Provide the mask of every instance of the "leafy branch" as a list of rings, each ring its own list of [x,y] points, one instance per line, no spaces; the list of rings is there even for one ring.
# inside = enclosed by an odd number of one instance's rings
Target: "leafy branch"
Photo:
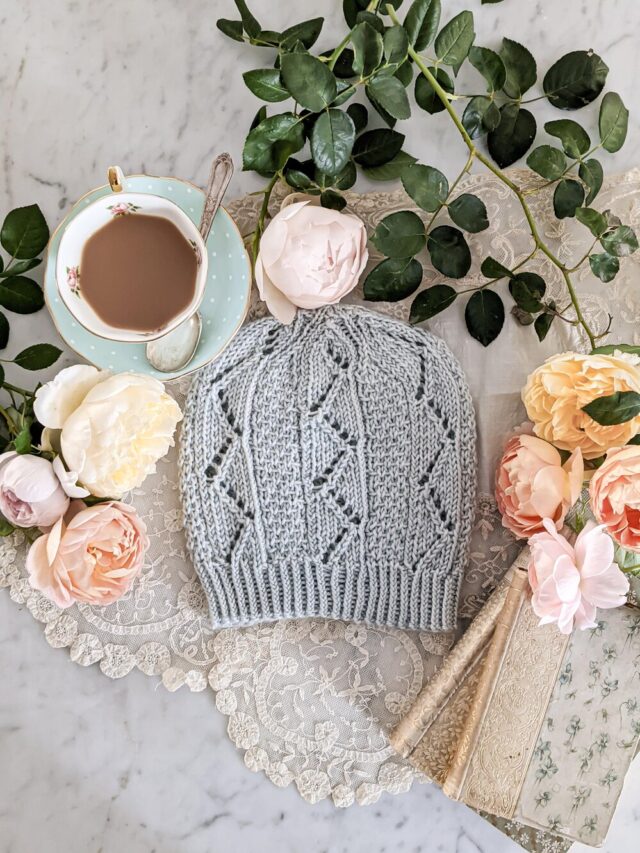
[[[32,279],[22,274],[38,267],[41,262],[40,254],[44,251],[49,238],[49,229],[37,204],[12,210],[6,217],[0,231],[0,243],[10,258],[7,265],[0,254],[0,306],[10,312],[26,315],[39,311],[45,305],[41,287]],[[12,449],[20,453],[28,453],[40,437],[33,432],[38,429],[33,414],[33,401],[36,393],[5,380],[4,364],[12,364],[22,369],[33,371],[44,369],[54,364],[62,352],[59,348],[47,343],[28,346],[11,359],[0,358],[0,389],[8,396],[8,402],[0,406],[0,452]],[[10,323],[5,313],[0,310],[0,351],[6,350],[10,337]]]
[[[595,153],[619,151],[627,135],[628,111],[617,93],[607,92],[601,101],[596,144],[580,124],[565,118],[545,123],[544,130],[561,145],[543,144],[531,150],[538,130],[534,115],[523,105],[544,99],[560,110],[577,110],[601,96],[609,68],[593,51],[575,50],[559,58],[544,75],[541,95],[524,98],[539,78],[535,59],[526,47],[506,37],[498,51],[476,45],[472,12],[462,11],[440,28],[441,0],[413,0],[401,23],[397,11],[403,0],[343,0],[344,14],[349,30],[334,49],[315,56],[311,51],[322,29],[323,18],[301,22],[280,33],[263,29],[242,0],[236,0],[241,21],[218,20],[218,27],[233,39],[276,51],[275,65],[244,73],[246,86],[269,105],[293,98],[293,109],[269,116],[266,104],[259,109],[245,142],[242,166],[268,178],[252,244],[255,259],[267,219],[271,193],[280,180],[294,189],[319,197],[322,205],[342,210],[346,203],[342,192],[355,184],[358,169],[372,180],[401,180],[406,193],[427,216],[426,223],[410,209],[388,215],[379,224],[370,240],[386,257],[369,274],[364,284],[365,299],[393,301],[404,299],[419,291],[424,273],[417,257],[425,248],[435,269],[445,278],[460,279],[468,274],[473,258],[464,232],[475,233],[490,227],[486,208],[479,196],[457,190],[462,179],[478,161],[513,193],[523,212],[534,244],[528,257],[512,270],[487,257],[480,268],[487,281],[476,287],[460,289],[439,282],[416,294],[409,313],[412,323],[425,321],[469,293],[464,313],[469,333],[485,346],[495,339],[505,323],[504,299],[493,287],[505,279],[514,304],[511,314],[523,325],[532,325],[542,341],[556,317],[581,327],[593,348],[602,335],[590,327],[582,311],[572,276],[588,262],[594,275],[607,283],[618,273],[621,259],[639,247],[633,230],[608,212],[591,207],[603,184],[603,168]],[[467,162],[451,185],[442,171],[418,161],[403,149],[404,137],[394,126],[412,115],[407,89],[414,80],[414,101],[428,115],[445,112],[456,127],[467,150]],[[575,263],[563,264],[542,237],[527,199],[549,186],[553,186],[553,208],[557,219],[576,218],[594,236],[589,250]],[[560,309],[546,295],[546,283],[539,274],[519,269],[537,254],[544,255],[562,276],[568,303]],[[455,77],[467,60],[486,83],[486,94],[455,93]],[[539,186],[519,187],[504,170],[529,152],[526,164],[544,180]],[[352,98],[361,92],[384,125],[369,128],[370,109]],[[440,221],[445,211],[452,224]]]

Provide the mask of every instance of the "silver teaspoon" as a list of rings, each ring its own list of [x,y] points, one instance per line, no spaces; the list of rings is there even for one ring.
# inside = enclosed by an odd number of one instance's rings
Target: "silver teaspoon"
[[[202,318],[197,311],[167,334],[146,344],[146,357],[152,366],[162,372],[176,372],[189,363],[197,348],[202,333]],[[209,235],[212,224],[232,176],[234,169],[232,159],[228,153],[223,153],[213,160],[199,230],[205,244]]]

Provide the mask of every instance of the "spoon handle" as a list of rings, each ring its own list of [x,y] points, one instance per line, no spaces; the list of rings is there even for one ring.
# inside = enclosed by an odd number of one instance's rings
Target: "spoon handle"
[[[216,157],[212,164],[205,199],[204,207],[199,229],[201,235],[206,244],[213,221],[234,171],[233,161],[228,153],[223,153]]]

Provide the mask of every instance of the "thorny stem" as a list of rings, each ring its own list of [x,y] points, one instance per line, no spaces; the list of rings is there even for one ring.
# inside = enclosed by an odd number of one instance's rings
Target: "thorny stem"
[[[264,229],[264,225],[268,210],[269,203],[272,192],[280,176],[278,171],[271,179],[263,191],[263,199],[257,221],[252,241],[252,261],[254,268],[256,262],[260,241]]]
[[[2,382],[1,387],[9,392],[14,392],[19,394],[25,398],[34,397],[36,392],[24,389],[6,382]]]
[[[420,55],[410,45],[409,54],[417,66],[433,88],[458,130],[469,151],[490,171],[513,192],[519,202],[527,222],[536,247],[558,268],[562,275],[579,324],[583,329],[589,340],[593,349],[596,343],[596,336],[589,326],[582,312],[570,275],[570,271],[556,256],[541,238],[529,207],[520,188],[515,184],[475,146],[450,102],[447,94],[430,71]],[[395,25],[400,23],[394,9],[391,5],[387,5],[387,13]]]

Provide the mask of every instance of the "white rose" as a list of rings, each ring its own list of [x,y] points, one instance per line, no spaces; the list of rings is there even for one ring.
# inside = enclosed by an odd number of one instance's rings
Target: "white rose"
[[[256,283],[261,296],[274,316],[286,325],[294,319],[297,308],[315,308],[335,303],[355,287],[368,259],[366,230],[361,220],[352,215],[316,206],[304,201],[287,206],[275,216],[263,234],[255,267]]]
[[[93,366],[78,364],[61,370],[54,379],[42,386],[36,391],[34,403],[34,413],[38,421],[49,429],[61,429],[64,423],[69,416],[81,403],[89,391],[97,384],[105,380],[111,375],[109,371],[99,370]]]
[[[42,394],[39,419],[44,426],[60,429],[60,446],[65,463],[72,473],[95,496],[116,498],[141,484],[148,474],[154,471],[157,460],[166,454],[173,441],[175,429],[182,416],[179,406],[165,391],[162,383],[150,377],[129,373],[103,377],[85,394],[81,394],[82,374],[77,373],[78,385],[75,397],[71,381],[66,379],[57,385],[66,395],[68,405],[62,406],[48,399],[48,393]]]

